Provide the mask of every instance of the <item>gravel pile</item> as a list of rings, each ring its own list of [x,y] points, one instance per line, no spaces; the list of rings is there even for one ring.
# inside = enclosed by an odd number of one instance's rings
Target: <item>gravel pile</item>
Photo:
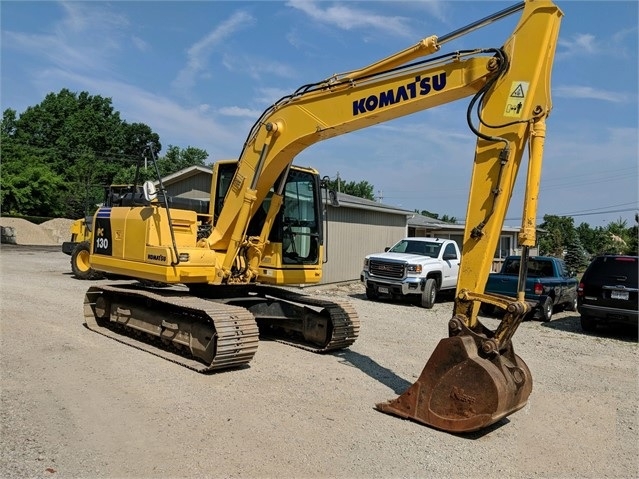
[[[15,236],[16,244],[23,245],[59,245],[70,239],[70,228],[74,220],[63,218],[57,218],[49,220],[39,225],[33,223],[21,218],[16,218],[0,217],[0,227],[6,227],[13,228]]]

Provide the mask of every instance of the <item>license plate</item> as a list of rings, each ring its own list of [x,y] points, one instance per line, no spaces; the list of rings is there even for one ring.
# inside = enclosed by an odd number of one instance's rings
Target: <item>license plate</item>
[[[385,287],[379,287],[378,290],[379,293],[384,294],[388,294],[389,292],[389,288]]]
[[[629,293],[626,291],[611,291],[611,299],[628,300],[629,298]]]

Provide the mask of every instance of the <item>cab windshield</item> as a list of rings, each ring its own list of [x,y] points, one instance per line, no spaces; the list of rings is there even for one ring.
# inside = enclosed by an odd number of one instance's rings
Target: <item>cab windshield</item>
[[[389,252],[398,253],[405,253],[437,258],[439,254],[442,245],[440,243],[412,240],[401,240],[390,249]]]

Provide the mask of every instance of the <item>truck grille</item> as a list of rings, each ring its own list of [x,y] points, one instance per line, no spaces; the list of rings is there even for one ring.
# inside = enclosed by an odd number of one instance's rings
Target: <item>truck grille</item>
[[[370,274],[381,277],[384,277],[396,279],[402,279],[404,276],[404,264],[402,263],[381,261],[377,260],[371,260],[369,264],[369,270]]]

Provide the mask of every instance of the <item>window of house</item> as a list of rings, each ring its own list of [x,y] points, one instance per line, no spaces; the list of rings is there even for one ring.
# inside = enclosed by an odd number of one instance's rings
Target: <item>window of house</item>
[[[499,243],[498,247],[495,253],[495,258],[503,259],[511,254],[512,248],[512,240],[514,239],[510,236],[500,236]]]

